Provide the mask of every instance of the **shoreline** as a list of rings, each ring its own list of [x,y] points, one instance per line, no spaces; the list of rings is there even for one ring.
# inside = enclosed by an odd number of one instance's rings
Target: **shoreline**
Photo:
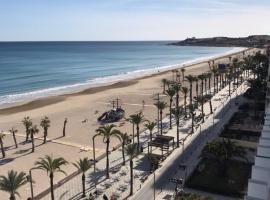
[[[174,69],[187,68],[191,68],[195,66],[203,64],[213,60],[218,60],[239,54],[243,52],[249,51],[257,48],[245,48],[231,53],[225,52],[224,54],[205,58],[199,58],[194,61],[188,61],[181,64],[172,65],[163,70],[161,69],[157,70],[157,72],[153,72],[149,74],[144,74],[140,77],[136,77],[123,80],[113,81],[115,82],[109,82],[104,85],[89,87],[85,89],[64,94],[58,94],[46,97],[43,97],[27,101],[18,102],[14,103],[0,105],[0,115],[12,114],[44,107],[50,105],[56,104],[61,102],[65,100],[69,97],[92,94],[105,91],[110,89],[127,87],[132,85],[136,83],[141,80],[162,75],[167,73]]]

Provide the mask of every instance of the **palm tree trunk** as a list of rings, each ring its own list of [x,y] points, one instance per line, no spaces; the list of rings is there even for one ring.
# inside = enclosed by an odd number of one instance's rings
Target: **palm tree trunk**
[[[198,98],[198,80],[196,83],[196,95]]]
[[[205,82],[205,93],[207,93],[207,80],[206,78],[204,84]]]
[[[105,143],[107,143],[106,148],[106,177],[108,180],[109,176],[109,141],[107,138],[107,142]]]
[[[63,137],[67,136],[66,135],[66,123],[68,122],[64,121],[63,132]]]
[[[16,200],[15,195],[13,194],[11,194],[9,199],[12,200]]]
[[[192,128],[191,132],[193,135],[194,131],[194,114],[192,114]]]
[[[130,159],[130,196],[134,195],[133,194],[133,161],[131,157]]]
[[[32,154],[35,150],[34,137],[33,133],[31,133],[31,137],[32,147]]]
[[[176,121],[177,131],[177,149],[179,146],[179,117],[180,116],[176,117]]]
[[[190,83],[190,106],[192,103],[192,83]]]
[[[203,89],[204,91],[203,87],[204,83],[203,85],[203,79],[201,82],[201,95],[203,95]]]
[[[26,137],[25,141],[27,142],[29,139],[29,128],[26,128]]]
[[[45,127],[44,132],[44,137],[43,144],[47,143],[46,142],[47,136],[47,129]]]
[[[132,135],[133,139],[132,140],[134,145],[135,132],[135,126],[133,122],[132,125]]]
[[[170,110],[170,129],[172,129],[172,103],[173,99],[171,97],[170,100],[170,106],[169,104]]]
[[[218,92],[218,85],[219,87],[218,82],[218,74],[216,77],[216,92]]]
[[[214,91],[213,94],[217,93],[216,92],[216,77],[214,75],[213,80]]]
[[[229,96],[231,96],[231,82],[229,80]]]
[[[18,147],[15,134],[13,131],[12,135],[13,133],[13,137],[14,143],[16,148],[18,148]]]
[[[202,101],[201,106],[202,119],[203,124],[204,122],[204,103]]]
[[[187,96],[185,93],[184,98],[184,106],[185,118],[187,118]]]
[[[86,197],[85,186],[85,175],[83,172],[82,177],[82,182],[83,192],[82,197]]]
[[[208,83],[208,88],[210,94],[211,92],[211,78],[209,76]]]
[[[177,91],[176,98],[176,106],[179,107],[179,93]]]
[[[163,134],[163,128],[162,117],[162,113],[163,113],[161,109],[160,112],[160,132],[162,136]]]
[[[5,158],[5,152],[2,139],[0,137],[0,142],[2,155],[2,158]]]
[[[210,98],[209,102],[210,110],[210,114],[213,114],[212,103]]]
[[[51,196],[51,200],[54,200],[54,194],[53,181],[53,173],[50,173],[50,184]]]
[[[122,163],[123,167],[125,165],[125,161],[124,148],[124,143],[122,143],[122,152],[123,164]]]
[[[138,123],[136,128],[137,130],[137,145],[138,143],[137,148],[137,152],[139,152],[140,145],[139,134],[139,126]]]

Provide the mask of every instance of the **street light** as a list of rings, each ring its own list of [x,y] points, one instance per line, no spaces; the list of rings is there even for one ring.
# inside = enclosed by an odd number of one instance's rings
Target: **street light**
[[[156,182],[155,177],[155,171],[153,172],[154,178],[154,184],[153,182],[154,190],[154,200],[155,200],[156,195],[155,197],[156,190],[155,187],[155,180]]]
[[[180,164],[179,167],[179,169],[184,170],[184,175],[183,186],[184,184],[185,183],[187,174],[185,173],[187,173],[186,168],[187,170],[187,166],[184,164]]]
[[[29,173],[29,178],[31,193],[31,199],[33,200],[34,198],[33,185],[32,174],[32,170],[38,169],[40,168],[32,167],[34,168],[30,168]]]

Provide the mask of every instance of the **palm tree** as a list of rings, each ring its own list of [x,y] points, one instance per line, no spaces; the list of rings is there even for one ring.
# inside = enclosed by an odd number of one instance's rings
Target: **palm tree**
[[[44,130],[44,140],[43,142],[45,145],[47,137],[48,133],[48,129],[50,126],[50,121],[48,117],[46,116],[41,120],[40,125]]]
[[[131,117],[132,124],[133,122],[135,126],[136,124],[136,128],[137,144],[138,144],[137,147],[138,149],[137,149],[139,153],[139,148],[140,144],[139,138],[140,130],[139,132],[140,126],[140,124],[144,122],[145,121],[144,114],[143,116],[142,112],[138,112],[140,113],[137,113],[133,115],[129,116]]]
[[[51,199],[52,200],[54,200],[54,187],[53,189],[54,181],[54,175],[56,172],[60,172],[66,174],[61,168],[63,166],[67,164],[68,163],[65,159],[61,157],[57,158],[54,159],[52,156],[46,155],[45,158],[39,158],[39,160],[35,162],[35,164],[37,168],[47,172],[47,174],[49,174],[50,181]]]
[[[175,91],[173,88],[168,88],[170,89],[166,90],[166,95],[169,96],[170,100],[169,108],[170,114],[170,129],[172,129],[172,111],[171,113],[172,109],[172,106],[173,98],[176,92]]]
[[[185,73],[185,68],[181,68],[182,78],[183,82],[184,81]]]
[[[6,154],[5,156],[5,151],[4,147],[3,140],[5,136],[6,135],[2,132],[0,132],[0,147],[1,145],[2,158],[5,158]]]
[[[184,95],[184,106],[185,114],[185,118],[187,118],[187,94],[189,91],[187,87],[183,87],[182,86],[181,91]]]
[[[213,114],[213,111],[211,99],[212,99],[213,95],[209,94],[207,94],[203,96],[207,99],[205,100],[209,102],[210,111],[210,114]]]
[[[211,68],[211,61],[209,59],[208,64],[210,70]]]
[[[172,85],[173,90],[175,90],[176,98],[176,106],[179,106],[179,93],[181,90],[181,84],[176,83]]]
[[[214,160],[218,165],[219,171],[219,175],[222,176],[226,176],[227,168],[228,170],[229,161],[233,158],[242,158],[246,160],[246,152],[243,147],[239,146],[237,146],[235,142],[234,142],[229,139],[224,139],[223,137],[223,140],[215,140],[207,143],[204,147],[201,153],[200,157],[202,158]]]
[[[185,111],[184,111],[185,109],[181,106],[179,107],[177,107],[172,110],[172,112],[176,120],[177,132],[177,147],[179,147],[179,124],[180,118],[181,118],[185,115]]]
[[[26,174],[23,172],[18,173],[18,172],[11,170],[10,172],[9,170],[7,176],[0,176],[0,190],[7,192],[10,194],[10,200],[16,200],[15,195],[16,195],[20,196],[17,190],[22,186],[26,184],[27,182]]]
[[[134,144],[135,130],[135,124],[133,123],[133,119],[135,116],[135,114],[133,114],[128,117],[130,118],[126,118],[126,121],[130,122],[132,125],[132,141]]]
[[[194,80],[196,83],[195,87],[196,95],[196,96],[200,95],[198,93],[198,87],[199,89],[198,82],[199,80],[197,76],[194,76]]]
[[[204,76],[205,89],[205,93],[207,93],[207,80],[208,76],[207,73],[202,74],[204,75],[203,78]]]
[[[77,168],[80,173],[82,173],[82,186],[83,192],[82,197],[86,197],[85,181],[85,173],[91,168],[91,164],[90,160],[86,159],[88,158],[85,158],[81,159],[75,163],[72,164]]]
[[[167,79],[163,78],[161,81],[163,85],[163,93],[165,93],[167,82],[168,82]]]
[[[198,74],[198,78],[201,82],[201,95],[203,95],[203,91],[204,81],[204,74],[200,74],[199,76]]]
[[[38,130],[37,125],[33,125],[35,126],[31,126],[29,129],[30,135],[31,135],[32,149],[32,154],[35,150],[34,137],[35,133],[36,135],[39,131],[39,128]]]
[[[160,133],[162,136],[163,132],[163,128],[162,119],[163,110],[166,108],[167,104],[165,102],[161,101],[157,101],[154,105],[157,107],[160,113],[159,112],[160,118],[159,116],[160,120]]]
[[[228,72],[227,77],[229,87],[229,91],[227,92],[229,92],[229,96],[231,96],[231,83],[233,76],[230,72],[229,74]]]
[[[30,135],[29,130],[29,129],[32,125],[32,120],[28,115],[26,118],[25,116],[23,120],[22,121],[23,125],[25,126],[26,132],[26,140],[24,141],[28,141],[29,137],[29,133]]]
[[[217,90],[216,88],[218,83],[216,82],[216,78],[218,75],[218,69],[214,67],[211,71],[213,74],[213,78],[214,92],[213,93],[215,94]]]
[[[208,88],[210,94],[211,92],[211,83],[212,73],[210,72],[209,71],[206,75],[208,79]]]
[[[191,104],[188,106],[189,110],[189,114],[191,118],[192,122],[191,127],[191,134],[195,133],[194,132],[194,119],[196,114],[195,111],[197,107],[195,104]]]
[[[130,196],[134,195],[133,194],[133,159],[137,154],[136,148],[137,144],[135,142],[134,144],[130,144],[126,146],[126,150],[125,148],[127,154],[130,158]]]
[[[118,138],[116,135],[119,135],[119,131],[116,129],[115,128],[116,126],[112,124],[108,125],[105,125],[101,126],[95,131],[98,133],[93,136],[93,147],[95,146],[94,141],[95,137],[99,136],[103,137],[103,141],[106,145],[106,178],[109,178],[109,152],[110,138],[114,136]],[[94,156],[94,164],[95,162],[95,154]],[[95,149],[93,152],[95,153]],[[95,163],[94,166],[95,168]]]
[[[18,131],[18,130],[12,127],[12,128],[8,131],[12,134],[15,146],[15,148],[18,148],[16,137],[16,135],[15,135]]]
[[[144,124],[144,127],[149,130],[150,140],[151,142],[152,140],[152,138],[153,130],[156,125],[156,123],[154,122],[147,121],[147,124]]]
[[[204,114],[205,116],[204,111],[204,104],[206,101],[207,100],[204,95],[201,95],[195,98],[195,99],[198,104],[201,105],[201,112],[202,118],[202,122],[204,122]]]
[[[195,82],[195,77],[191,75],[187,75],[189,76],[186,76],[187,81],[189,82],[190,88],[189,90],[190,94],[190,104],[192,104],[192,88],[194,87],[192,87],[194,80]]]
[[[63,132],[63,137],[67,136],[66,135],[66,125],[68,121],[68,119],[66,117],[64,121]]]
[[[127,133],[123,133],[119,131],[119,134],[115,135],[121,142],[122,148],[122,155],[123,161],[122,165],[125,165],[125,144],[126,146],[129,142],[129,137]]]

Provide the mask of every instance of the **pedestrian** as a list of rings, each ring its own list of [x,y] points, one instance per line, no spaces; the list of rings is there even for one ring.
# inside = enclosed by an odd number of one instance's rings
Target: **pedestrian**
[[[104,193],[103,198],[103,200],[108,200],[108,198]]]
[[[91,192],[89,195],[89,200],[94,200],[94,197]]]
[[[146,101],[142,100],[142,106],[143,110],[145,107],[145,102]]]

